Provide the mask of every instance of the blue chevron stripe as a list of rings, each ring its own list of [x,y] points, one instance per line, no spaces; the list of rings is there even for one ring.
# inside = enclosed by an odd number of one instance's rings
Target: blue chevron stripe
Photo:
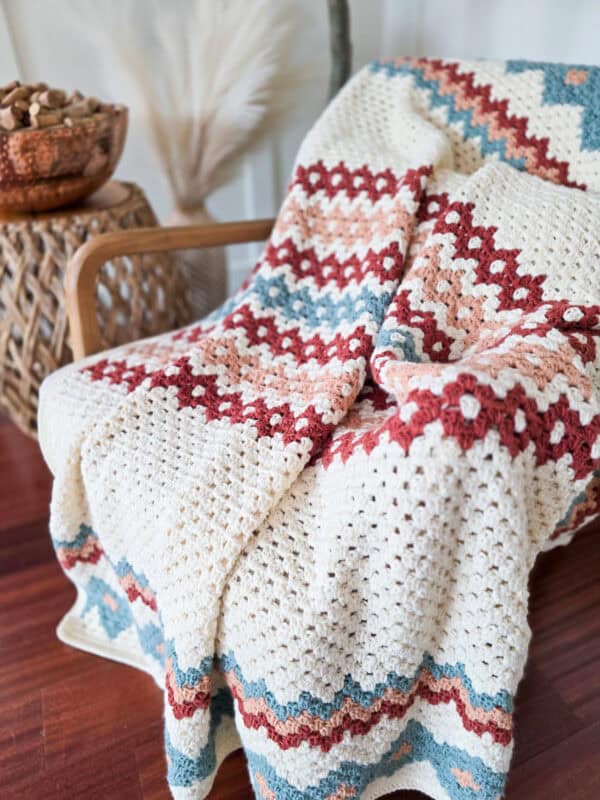
[[[440,782],[452,800],[475,800],[480,797],[491,798],[501,797],[507,774],[493,771],[480,758],[470,755],[460,748],[444,743],[438,743],[426,727],[415,720],[409,720],[402,734],[396,738],[383,758],[374,764],[365,764],[349,761],[344,762],[316,784],[300,790],[279,776],[266,758],[246,749],[249,771],[257,797],[262,796],[256,777],[261,776],[275,796],[289,800],[325,800],[343,786],[353,789],[359,797],[369,784],[378,778],[392,775],[412,762],[428,762],[433,767]],[[171,786],[188,787],[209,777],[216,768],[214,736],[225,715],[234,713],[225,692],[220,691],[211,701],[211,723],[208,743],[195,759],[186,755],[173,746],[167,733],[166,748],[169,764],[168,779]],[[469,775],[477,789],[462,785],[453,773],[453,769]]]
[[[508,60],[506,64],[506,73],[520,73],[534,70],[543,72],[544,86],[541,102],[546,105],[572,105],[580,107],[582,111],[581,128],[581,150],[600,150],[600,67],[541,62],[530,62],[522,60]],[[575,69],[585,77],[581,83],[574,85],[567,81],[568,73]]]
[[[257,775],[261,776],[276,797],[288,800],[323,800],[334,795],[343,786],[354,790],[356,797],[360,797],[371,782],[382,777],[389,777],[407,765],[416,762],[428,762],[433,767],[440,783],[452,800],[475,800],[482,797],[488,800],[501,797],[507,774],[493,771],[480,758],[469,755],[466,751],[446,743],[438,743],[426,727],[415,720],[409,720],[404,731],[395,741],[381,760],[370,765],[351,761],[343,762],[318,783],[301,790],[279,776],[267,759],[246,749],[249,771],[257,796],[262,796],[257,781]],[[470,776],[476,789],[461,784],[452,769]]]
[[[367,286],[362,286],[358,292],[347,291],[340,297],[336,297],[322,289],[311,291],[307,286],[294,290],[289,289],[285,276],[280,272],[259,274],[254,277],[252,284],[233,301],[228,301],[203,321],[203,325],[220,322],[237,307],[246,303],[252,304],[254,297],[262,308],[268,308],[277,313],[280,318],[286,322],[296,322],[305,324],[310,330],[327,327],[334,330],[342,321],[353,322],[366,312],[371,316],[375,324],[381,324],[385,312],[393,296],[391,291],[373,291]]]
[[[144,573],[135,571],[131,565],[126,559],[122,558],[117,564],[113,566],[115,573],[119,578],[123,578],[128,575],[132,575],[138,585],[142,589],[146,588],[150,585],[148,579]]]
[[[110,639],[114,639],[124,631],[133,626],[136,630],[141,647],[144,653],[151,656],[163,666],[165,657],[162,646],[164,642],[162,628],[155,624],[149,623],[142,627],[137,624],[127,600],[113,589],[110,585],[100,578],[93,576],[85,586],[86,603],[81,614],[82,618],[95,608],[98,612],[100,621],[105,632]]]
[[[334,294],[323,288],[304,286],[298,289],[290,289],[284,267],[279,267],[273,270],[269,268],[258,272],[253,278],[251,285],[245,290],[226,302],[202,321],[203,325],[215,324],[221,321],[238,307],[247,303],[251,304],[255,298],[261,307],[271,309],[287,322],[299,322],[311,329],[327,327],[334,328],[344,321],[353,322],[366,312],[380,325],[385,311],[392,299],[394,293],[381,289],[373,291],[368,285],[351,284],[343,293]]]
[[[290,290],[284,276],[275,274],[267,278],[259,273],[248,291],[248,301],[253,296],[257,297],[261,307],[273,309],[287,321],[299,322],[311,329],[327,327],[336,328],[344,321],[353,322],[363,314],[368,313],[375,323],[380,325],[386,310],[394,294],[389,291],[374,292],[364,285],[357,294],[346,293],[338,299],[322,290],[313,295],[306,286],[296,290]]]
[[[588,497],[585,490],[577,495],[574,499],[563,517],[556,526],[557,529],[568,526],[572,515],[577,506],[587,501]],[[591,478],[596,479],[600,478],[600,471],[593,471]]]
[[[163,666],[165,661],[163,648],[164,642],[163,629],[153,623],[149,623],[143,627],[136,625],[139,640],[144,653],[151,656],[159,662]]]
[[[194,667],[183,670],[179,667],[178,660],[173,640],[170,640],[165,643],[166,657],[171,659],[173,673],[179,687],[197,685],[202,678],[213,671],[215,667],[215,660],[213,656],[205,657],[201,662],[199,667]]]
[[[475,690],[463,664],[438,664],[431,655],[425,654],[421,663],[410,676],[391,672],[371,690],[366,690],[349,675],[345,676],[342,688],[337,691],[331,701],[326,702],[306,691],[300,692],[297,700],[281,704],[267,687],[265,680],[251,681],[246,680],[234,655],[230,652],[219,659],[219,668],[225,672],[233,671],[243,688],[244,696],[265,700],[277,717],[281,720],[297,717],[306,711],[323,719],[328,719],[341,708],[348,697],[365,708],[369,708],[390,688],[404,692],[410,691],[422,670],[428,670],[435,679],[458,678],[468,693],[472,704],[488,711],[499,708],[509,713],[513,710],[512,695],[504,689],[496,694],[480,693]],[[106,582],[94,576],[88,583],[86,590],[88,599],[84,611],[84,615],[93,607],[99,608],[100,618],[107,635],[113,638],[135,623],[127,601],[119,596]],[[211,656],[204,658],[198,667],[183,669],[179,667],[174,641],[170,640],[165,643],[165,653],[160,660],[171,659],[174,676],[179,687],[197,685],[201,679],[215,669],[215,659]],[[158,646],[163,643],[162,629],[151,623],[142,628],[138,628],[138,634],[144,651],[158,658]],[[105,602],[108,595],[110,603]]]
[[[93,609],[97,609],[101,623],[107,635],[112,639],[116,638],[120,633],[128,628],[133,624],[133,620],[128,602],[122,597],[118,595],[112,587],[100,578],[92,576],[85,587],[86,597],[86,603],[81,616],[84,616]]]
[[[282,720],[297,716],[305,711],[327,720],[340,708],[348,697],[367,709],[390,688],[405,692],[410,691],[423,668],[430,672],[435,679],[448,678],[458,678],[468,692],[471,703],[488,711],[498,707],[509,713],[513,710],[511,693],[503,690],[495,694],[480,693],[475,690],[463,664],[438,664],[430,654],[425,653],[422,661],[410,676],[391,672],[371,690],[364,690],[359,683],[347,675],[341,688],[330,702],[325,702],[307,692],[301,692],[297,701],[280,704],[268,689],[264,680],[247,681],[233,653],[229,652],[219,657],[219,668],[225,672],[233,671],[243,687],[245,697],[264,698],[278,718]],[[98,608],[103,626],[107,634],[113,638],[128,627],[136,624],[128,602],[103,580],[93,575],[86,586],[87,601],[83,614],[87,613],[94,607]],[[173,673],[179,686],[194,686],[215,668],[214,656],[206,656],[197,667],[180,669],[174,641],[169,640],[164,643],[164,659],[171,658]],[[162,626],[150,623],[138,630],[144,651],[157,657],[156,646],[163,642]],[[126,560],[119,561],[121,571],[126,574],[134,571]],[[144,572],[135,575],[145,586],[149,585]]]
[[[297,701],[280,704],[273,693],[268,690],[264,680],[246,681],[233,654],[229,653],[218,660],[221,668],[224,672],[233,671],[243,687],[245,697],[264,699],[275,714],[281,721],[300,716],[305,711],[322,719],[328,719],[343,706],[345,699],[350,698],[365,708],[369,708],[390,688],[405,692],[410,691],[422,670],[428,670],[435,679],[450,678],[458,678],[468,692],[472,705],[490,711],[498,707],[509,713],[513,711],[513,702],[511,693],[503,690],[494,695],[476,692],[462,664],[437,664],[429,654],[425,654],[421,663],[411,675],[400,675],[394,672],[389,672],[384,682],[379,683],[371,690],[365,690],[348,674],[344,679],[343,688],[337,691],[330,702],[323,701],[308,692],[301,692]]]
[[[78,549],[84,545],[89,537],[98,541],[98,537],[91,527],[84,524],[81,524],[76,535],[73,539],[65,540],[59,540],[52,537],[52,542],[55,549],[61,548],[66,549]]]
[[[520,170],[524,170],[526,165],[525,158],[513,158],[506,153],[506,142],[504,138],[494,141],[490,139],[487,125],[473,123],[473,113],[471,109],[460,109],[456,107],[454,94],[441,94],[439,81],[426,79],[424,75],[424,70],[414,67],[407,63],[394,64],[389,62],[374,61],[370,65],[371,71],[384,73],[388,76],[405,75],[412,77],[417,88],[430,91],[430,107],[435,108],[440,107],[446,110],[448,123],[459,126],[465,138],[478,140],[480,152],[484,155],[496,155],[504,162]]]
[[[406,327],[392,327],[388,328],[382,327],[377,338],[375,346],[375,353],[379,350],[388,348],[401,355],[402,360],[411,363],[421,363],[422,359],[417,352],[415,340],[411,331]]]

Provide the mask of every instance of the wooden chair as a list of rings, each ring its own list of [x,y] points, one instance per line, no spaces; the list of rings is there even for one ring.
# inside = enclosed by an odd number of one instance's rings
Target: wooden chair
[[[99,272],[103,264],[111,259],[121,256],[235,244],[266,240],[272,230],[274,219],[221,223],[196,226],[145,228],[101,234],[92,238],[79,248],[67,266],[65,277],[65,290],[72,349],[75,360],[99,352],[102,348],[96,313],[96,284]]]

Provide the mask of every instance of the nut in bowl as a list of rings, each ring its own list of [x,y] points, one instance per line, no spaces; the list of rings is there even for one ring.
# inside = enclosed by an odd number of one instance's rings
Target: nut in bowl
[[[93,98],[86,98],[78,92],[71,93],[49,88],[46,84],[22,85],[16,82],[0,88],[0,211],[29,212],[55,209],[80,201],[101,187],[111,176],[122,153],[127,129],[128,113],[124,106],[101,103]]]

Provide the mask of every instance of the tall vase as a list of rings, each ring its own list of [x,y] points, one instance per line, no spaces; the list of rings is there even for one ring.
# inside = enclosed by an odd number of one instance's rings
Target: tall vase
[[[225,251],[223,247],[212,247],[193,250],[179,251],[178,256],[182,273],[189,289],[191,305],[196,319],[203,317],[223,302],[227,296],[227,272]],[[168,226],[179,226],[211,224],[216,221],[204,205],[193,208],[175,208],[163,223]]]

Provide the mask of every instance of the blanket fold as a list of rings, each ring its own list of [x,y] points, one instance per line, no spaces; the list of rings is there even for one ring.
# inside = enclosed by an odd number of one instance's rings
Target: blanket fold
[[[55,476],[50,527],[59,560],[79,590],[77,604],[58,628],[65,641],[148,670],[164,688],[168,779],[174,798],[205,798],[221,759],[242,743],[256,795],[267,800],[335,800],[378,797],[397,788],[416,788],[439,800],[500,799],[512,750],[512,699],[524,669],[530,632],[527,623],[528,575],[539,551],[567,541],[600,510],[600,171],[588,111],[599,103],[597,69],[517,62],[469,64],[418,59],[373,64],[358,74],[324,113],[302,146],[272,237],[244,288],[209,318],[180,331],[97,355],[53,374],[41,387],[40,442]]]

